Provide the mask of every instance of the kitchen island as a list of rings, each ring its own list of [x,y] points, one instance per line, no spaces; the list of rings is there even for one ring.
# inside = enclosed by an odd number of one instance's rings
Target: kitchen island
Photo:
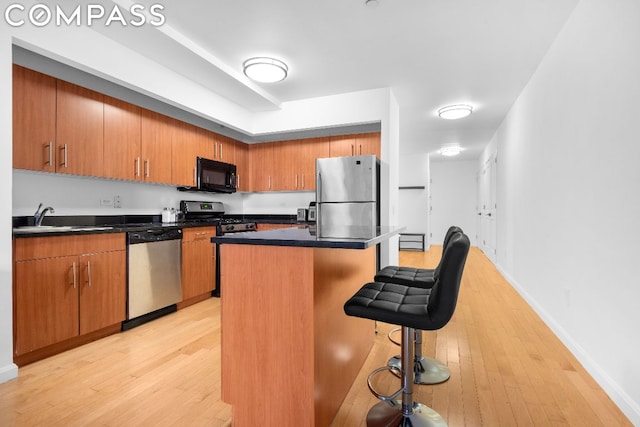
[[[372,280],[376,270],[376,245],[403,230],[396,227],[378,227],[372,230],[352,227],[352,237],[345,237],[344,228],[339,237],[318,237],[313,227],[304,227],[212,237],[212,242],[220,245],[221,279],[222,365],[222,399],[233,406],[233,427],[254,426],[327,426],[331,423],[372,347],[374,339],[374,324],[370,321],[344,315],[343,305],[363,284]]]

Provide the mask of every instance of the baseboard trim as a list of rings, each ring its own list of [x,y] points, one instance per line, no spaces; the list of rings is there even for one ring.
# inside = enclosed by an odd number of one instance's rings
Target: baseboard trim
[[[552,316],[548,314],[534,298],[503,268],[499,264],[494,263],[497,269],[507,281],[522,297],[583,366],[586,370],[604,390],[620,409],[629,419],[633,425],[640,426],[640,404],[632,399],[593,359],[555,320]]]
[[[0,368],[0,384],[9,381],[18,377],[18,367],[15,363],[11,363],[5,366],[1,367]]]

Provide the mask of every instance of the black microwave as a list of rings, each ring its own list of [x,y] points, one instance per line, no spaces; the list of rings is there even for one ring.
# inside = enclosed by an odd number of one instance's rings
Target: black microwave
[[[231,193],[236,192],[236,166],[232,164],[220,162],[205,158],[197,157],[196,164],[196,187],[179,187],[180,190],[189,191],[199,191],[218,192]]]

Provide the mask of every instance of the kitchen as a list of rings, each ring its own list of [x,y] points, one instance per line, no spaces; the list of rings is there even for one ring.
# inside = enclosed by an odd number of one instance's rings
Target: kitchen
[[[523,231],[522,224],[540,224],[531,212],[539,211],[532,202],[539,199],[541,191],[560,191],[563,187],[553,186],[552,174],[543,175],[543,181],[533,185],[539,173],[532,170],[507,140],[530,142],[528,138],[521,139],[520,123],[543,128],[552,134],[540,135],[521,156],[536,159],[538,169],[563,170],[557,158],[549,158],[541,152],[553,152],[551,146],[565,147],[573,138],[560,128],[555,118],[547,116],[542,124],[527,121],[527,107],[540,112],[539,103],[531,97],[537,94],[554,100],[558,89],[562,89],[562,97],[583,115],[568,113],[564,117],[573,121],[584,132],[587,144],[596,144],[595,138],[605,129],[617,129],[614,140],[627,144],[633,133],[628,124],[608,115],[604,115],[605,124],[584,120],[585,117],[593,117],[594,112],[586,109],[590,99],[606,99],[608,105],[622,105],[633,107],[626,96],[616,95],[620,86],[633,81],[629,75],[614,77],[606,74],[604,62],[620,64],[619,70],[635,70],[637,65],[634,59],[625,56],[616,50],[608,50],[598,43],[598,39],[589,29],[594,21],[612,30],[608,32],[610,44],[626,46],[638,37],[626,37],[613,29],[623,27],[629,34],[636,35],[627,25],[624,15],[635,16],[636,8],[626,1],[620,11],[603,10],[592,2],[584,1],[579,4],[567,25],[568,30],[559,36],[556,48],[540,69],[530,89],[517,104],[498,135],[489,137],[494,147],[500,148],[499,174],[503,174],[498,185],[498,194],[502,204],[497,207],[503,209],[498,234],[499,251],[498,256],[501,264],[531,297],[532,305],[540,304],[551,320],[560,326],[556,328],[567,343],[577,341],[574,351],[582,355],[581,359],[591,372],[606,372],[596,376],[599,383],[604,384],[617,403],[631,413],[638,401],[637,392],[623,379],[636,376],[627,356],[635,353],[636,347],[630,340],[634,330],[626,323],[635,324],[634,311],[624,302],[634,300],[632,291],[624,287],[615,292],[625,299],[617,299],[614,306],[604,306],[605,312],[610,316],[600,316],[603,323],[594,326],[585,308],[590,305],[574,298],[579,294],[592,300],[592,291],[596,286],[589,277],[584,278],[589,285],[587,296],[581,293],[567,280],[557,286],[562,291],[551,301],[538,293],[530,282],[547,283],[547,278],[538,277],[534,267],[536,262],[549,263],[555,273],[564,271],[553,261],[563,257],[557,250],[542,259],[532,251],[538,238],[556,234],[535,227]],[[80,64],[111,74],[153,93],[162,94],[178,102],[228,122],[231,115],[236,114],[238,122],[242,121],[242,113],[233,105],[212,97],[193,85],[186,84],[179,90],[166,87],[155,81],[145,81],[144,75],[156,75],[160,81],[164,75],[168,81],[175,78],[175,73],[152,67],[147,58],[135,57],[125,49],[120,56],[121,62],[136,62],[138,71],[126,73],[112,61],[89,54],[87,49],[77,48],[78,40],[90,40],[105,50],[113,49],[119,52],[122,47],[81,28],[72,35],[60,31],[50,38],[39,34],[35,29],[24,28],[18,35],[3,29],[3,40],[1,55],[5,64],[2,69],[3,94],[9,91],[12,36],[17,38],[18,42],[51,52]],[[627,181],[607,174],[600,183],[591,182],[590,191],[598,190],[606,196],[604,202],[611,206],[620,206],[623,199],[625,208],[599,214],[599,221],[588,222],[589,215],[583,215],[578,223],[571,220],[564,222],[573,224],[580,232],[604,239],[608,247],[619,247],[619,237],[611,236],[606,224],[610,220],[619,224],[621,214],[624,222],[634,223],[632,219],[637,207],[634,201],[611,189],[624,188]],[[335,98],[339,106],[334,109],[353,123],[379,121],[383,111],[389,111],[388,92],[374,91]],[[287,116],[293,128],[340,125],[343,121],[335,117],[322,123],[314,113],[301,117],[290,109],[298,105],[308,111],[320,111],[321,107],[311,101],[287,104],[282,114],[266,114],[253,125],[247,125],[245,129],[273,130]],[[600,153],[599,159],[584,157],[582,162],[567,162],[567,176],[587,176],[583,168],[599,169],[602,159],[624,166],[633,155],[621,158],[613,153]],[[550,210],[563,215],[562,219],[567,219],[565,212],[569,210],[559,200],[564,200],[581,213],[599,211],[576,202],[574,198],[584,201],[588,197],[583,193],[571,192],[573,198],[569,200],[554,192],[559,197],[550,199]],[[593,55],[579,53],[581,59],[590,58],[585,76],[585,69],[578,72],[560,59],[562,52],[575,54],[580,43],[592,49]],[[15,212],[8,204],[3,209],[5,219],[15,215],[31,215],[42,196],[16,207],[20,210]],[[398,162],[398,154],[392,152],[393,147],[386,146],[394,137],[394,130],[389,133],[382,123],[382,157],[386,154],[391,163]],[[103,190],[98,199],[120,195],[124,198],[134,193],[125,183],[113,183],[115,191],[110,188]],[[3,366],[10,366],[11,331],[2,330]],[[88,202],[91,191],[86,185],[84,195],[71,196],[75,204],[88,211],[98,208]],[[585,250],[591,245],[582,243],[570,247],[579,255],[575,258],[586,257],[589,265],[598,265],[599,261]],[[157,207],[176,205],[180,196],[172,200],[159,188],[149,184],[150,191],[160,198],[165,198]],[[569,93],[573,83],[563,81],[560,85],[551,81],[550,75],[563,75],[568,69],[574,77],[576,88],[573,94]],[[5,103],[2,108],[3,129],[10,129],[10,106]],[[11,313],[7,301],[11,301],[10,290],[4,285],[2,299],[4,306],[2,313]],[[258,209],[265,212],[269,203],[259,196],[250,198]],[[4,284],[11,283],[11,268],[6,260],[2,270]],[[634,275],[624,269],[618,271],[619,282],[632,281]],[[10,144],[4,143],[2,159],[11,159]],[[37,186],[24,189],[26,193],[46,190],[40,181]],[[5,237],[4,254],[10,253],[8,246],[10,230],[4,229]],[[615,313],[625,313],[630,322],[617,322]],[[6,163],[4,182],[11,182],[10,165]],[[593,332],[586,336],[580,331],[585,323]],[[544,240],[540,246],[555,248],[553,241]],[[70,177],[61,181],[65,184],[80,185]],[[290,207],[306,206],[304,202],[291,201]],[[4,315],[2,325],[10,324],[10,315]],[[634,86],[630,84],[624,91],[636,94]],[[3,142],[12,140],[7,130],[3,135]],[[636,149],[630,141],[623,152]],[[589,84],[586,80],[590,76],[599,84]],[[563,230],[555,226],[550,229],[564,235]],[[522,200],[522,194],[530,195],[532,201]],[[602,267],[597,273],[605,276],[607,270]],[[575,273],[581,270],[577,264],[570,271]],[[556,283],[567,276],[562,275],[550,283]],[[585,35],[589,35],[591,44],[584,42]],[[334,112],[325,110],[326,117],[331,117]],[[612,272],[615,266],[608,262],[608,270]],[[135,205],[135,209],[144,209],[145,204]],[[392,187],[397,187],[397,178],[389,177],[394,180]],[[602,352],[602,347],[616,350]],[[609,334],[613,330],[620,330],[619,334]],[[600,338],[608,343],[601,347]],[[128,197],[130,201],[137,202],[135,197]],[[585,93],[576,99],[575,93]],[[599,64],[598,58],[607,58]],[[12,196],[7,194],[6,199],[11,200]],[[565,305],[572,307],[567,312]],[[222,104],[224,108],[213,107]],[[11,259],[7,254],[3,259]],[[598,37],[605,37],[599,32]]]

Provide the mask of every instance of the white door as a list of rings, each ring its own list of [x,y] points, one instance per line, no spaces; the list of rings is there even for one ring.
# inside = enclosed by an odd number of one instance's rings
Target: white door
[[[478,204],[479,234],[478,245],[488,258],[495,263],[496,259],[496,210],[497,206],[496,199],[497,159],[494,154],[486,163],[478,175]]]

